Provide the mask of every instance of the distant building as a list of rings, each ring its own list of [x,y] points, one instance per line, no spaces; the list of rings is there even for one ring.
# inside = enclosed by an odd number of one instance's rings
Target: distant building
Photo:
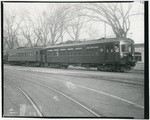
[[[144,63],[144,43],[140,43],[142,44],[135,44],[135,58],[137,61],[137,63]]]

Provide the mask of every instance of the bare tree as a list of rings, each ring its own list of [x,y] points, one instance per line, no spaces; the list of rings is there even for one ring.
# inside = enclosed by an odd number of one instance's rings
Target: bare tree
[[[80,5],[83,9],[84,10],[89,10],[89,12],[83,13],[82,11],[81,15],[89,17],[91,20],[95,21],[104,22],[111,26],[112,29],[117,38],[122,37],[127,37],[127,34],[130,28],[130,18],[133,14],[130,13],[132,7],[132,3],[101,3],[89,3],[91,4]],[[124,6],[127,6],[127,9],[124,8]]]
[[[46,17],[46,13],[47,12],[43,11],[41,13],[39,12],[34,14],[34,16],[32,13],[32,19],[31,16],[27,16],[29,17],[29,22],[30,20],[32,25],[33,31],[33,33],[36,37],[36,44],[34,45],[39,46],[45,46],[47,45],[49,33],[48,24]]]
[[[22,16],[20,16],[16,14],[11,15],[7,12],[8,13],[4,15],[4,45],[5,49],[13,49],[19,47],[19,40],[18,42],[19,31],[21,27],[21,24],[24,18],[23,14]]]
[[[27,45],[31,47],[37,46],[36,45],[36,41],[35,43],[36,38],[34,34],[33,35],[34,31],[34,30],[32,26],[32,21],[28,19],[27,15],[23,22],[23,26],[21,30],[22,31],[22,35],[27,41]]]
[[[68,11],[68,15],[67,13],[68,20],[66,25],[65,28],[66,29],[68,34],[71,38],[73,41],[79,41],[80,35],[82,33],[82,29],[84,25],[85,21],[86,22],[84,18],[84,16],[80,16],[79,11],[79,7],[75,5],[73,5],[73,7],[72,5]]]
[[[34,10],[34,13],[30,13],[30,14],[26,11],[23,12],[26,14],[26,19],[24,19],[24,27],[22,29],[22,33],[23,37],[29,42],[26,45],[33,47],[40,46],[46,46],[47,39],[49,31],[48,30],[48,23],[47,25],[46,21],[43,16],[40,12],[36,13]]]
[[[68,8],[66,5],[64,6],[59,6],[59,8],[53,9],[51,9],[51,13],[49,14],[50,13],[45,14],[45,16],[48,22],[48,24],[50,35],[50,40],[47,45],[53,45],[57,42],[59,42],[57,41],[63,42],[63,38],[65,31],[65,25],[67,21],[66,14],[67,14],[66,12],[68,11],[66,11]]]

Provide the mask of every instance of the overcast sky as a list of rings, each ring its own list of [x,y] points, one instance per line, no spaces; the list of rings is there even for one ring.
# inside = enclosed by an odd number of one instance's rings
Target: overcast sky
[[[128,34],[128,37],[134,40],[136,44],[137,43],[144,43],[144,15],[138,15],[136,16],[135,16],[130,19],[131,21],[131,26],[130,30]],[[46,3],[4,3],[4,11],[8,11],[11,12],[13,11],[18,12],[21,10],[27,10],[29,13],[33,11],[40,11],[47,10],[48,6],[48,4]],[[96,26],[97,28],[95,30],[96,33],[99,33],[100,36],[97,37],[101,38],[99,37],[104,37],[104,23],[95,23],[95,26],[93,23],[93,27]],[[135,2],[133,6],[133,11],[144,11],[144,5],[138,2]],[[106,27],[106,36],[109,37],[113,36],[113,34],[111,29],[107,24]],[[53,6],[55,6],[59,4],[53,3],[49,3]],[[84,34],[80,37],[84,39]],[[68,38],[67,38],[65,39],[70,39]],[[5,12],[3,13],[6,14]]]

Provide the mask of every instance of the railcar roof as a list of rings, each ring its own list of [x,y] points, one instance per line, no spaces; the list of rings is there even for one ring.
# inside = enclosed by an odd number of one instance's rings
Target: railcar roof
[[[17,51],[28,50],[32,50],[43,49],[43,47],[22,47],[20,48],[8,50],[6,51],[9,52]]]
[[[133,41],[133,40],[126,38],[108,38],[104,39],[99,39],[87,41],[83,41],[76,43],[68,43],[60,44],[52,46],[49,46],[42,49],[45,49],[51,48],[64,47],[72,46],[85,45],[94,44],[103,43],[116,42],[122,40]]]
[[[103,43],[116,42],[121,40],[132,41],[134,41],[128,38],[105,38],[107,39],[103,38],[105,39],[99,39],[87,41],[83,41],[76,43],[68,43],[58,44],[53,46],[41,47],[30,47],[24,48],[24,47],[16,49],[8,50],[6,51],[9,52],[17,51],[28,50],[35,50],[39,49],[39,50],[43,49],[54,48],[62,47],[66,47],[70,46],[71,48],[71,46],[86,45],[94,44]]]

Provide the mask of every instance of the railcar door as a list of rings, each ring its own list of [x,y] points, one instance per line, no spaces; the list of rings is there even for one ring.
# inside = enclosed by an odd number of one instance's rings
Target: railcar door
[[[105,48],[105,60],[108,61],[114,61],[115,59],[114,49],[114,45],[106,45]]]
[[[45,57],[46,51],[44,50],[39,51],[41,52],[41,61],[44,62],[45,62],[46,58],[45,59],[46,55]]]
[[[114,47],[115,54],[114,52],[115,56],[115,60],[116,62],[120,60],[120,51],[119,44],[115,44]]]

